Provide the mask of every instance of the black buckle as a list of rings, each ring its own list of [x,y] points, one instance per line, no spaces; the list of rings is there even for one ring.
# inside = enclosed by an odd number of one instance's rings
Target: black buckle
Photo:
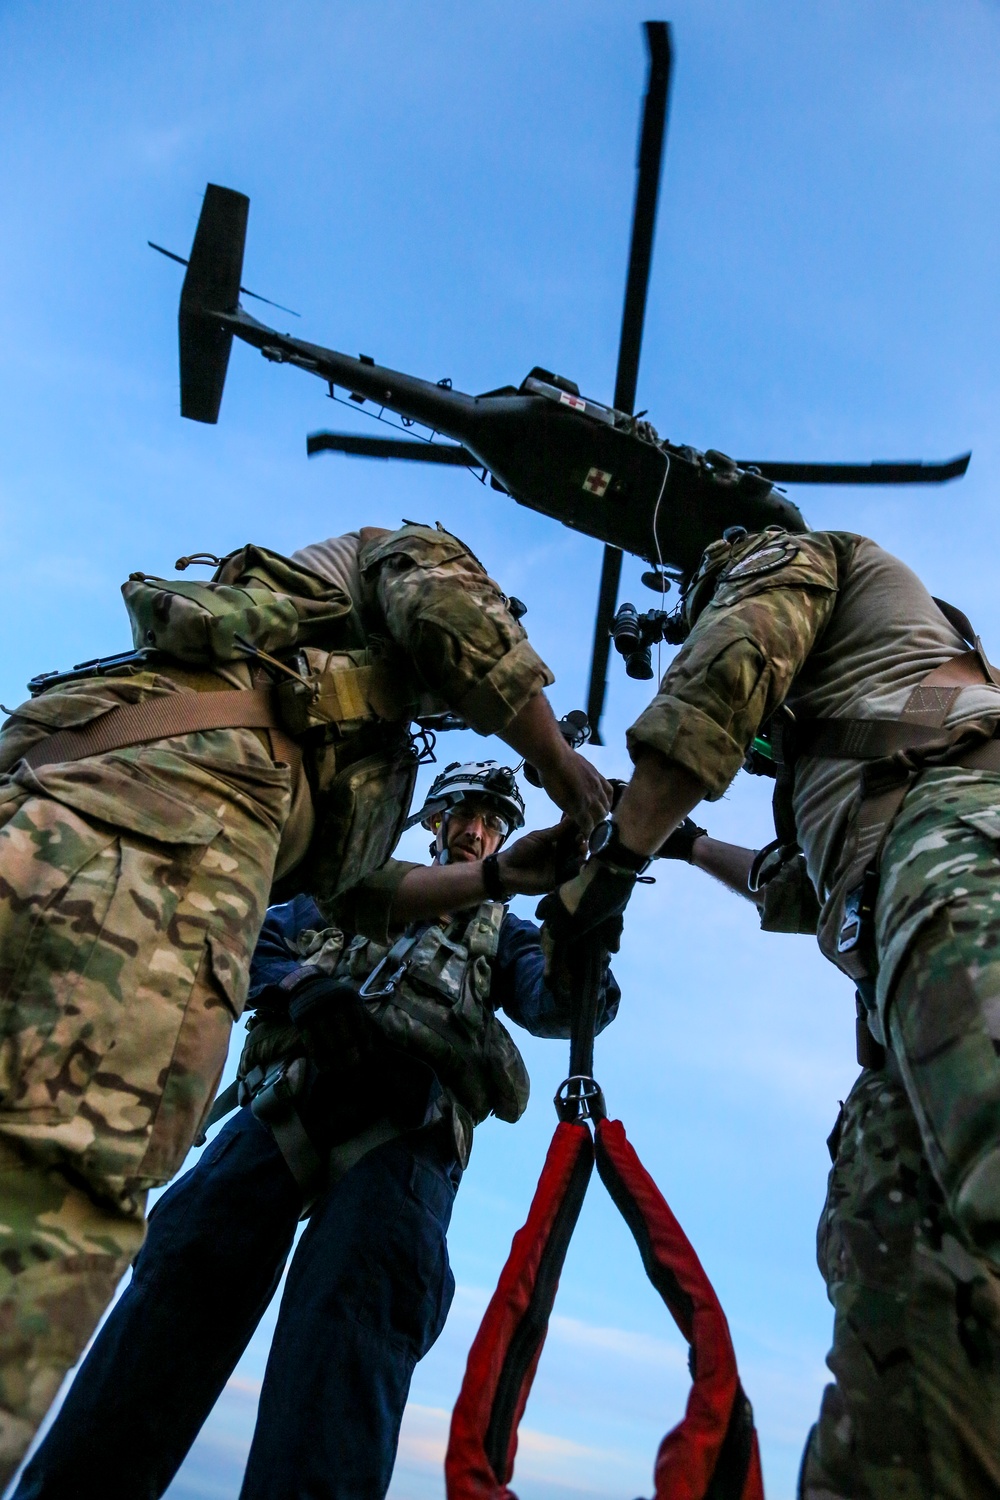
[[[846,894],[844,905],[844,915],[838,938],[837,953],[849,953],[874,940],[874,911],[879,885],[879,871],[869,867],[865,872],[859,885]]]

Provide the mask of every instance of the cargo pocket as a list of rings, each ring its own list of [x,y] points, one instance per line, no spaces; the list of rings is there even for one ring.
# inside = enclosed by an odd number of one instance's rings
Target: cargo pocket
[[[989,809],[958,814],[958,821],[974,830],[985,837],[991,844],[1000,846],[1000,810]]]
[[[114,829],[94,829],[70,810],[47,799],[30,798],[0,832],[0,860],[6,881],[0,907],[0,1101],[4,1110],[39,1110],[48,1115],[60,1113],[58,1102],[87,1081],[110,1039],[102,1017],[80,994],[84,971],[90,966],[119,875],[119,852]]]
[[[216,819],[188,808],[185,827],[178,804],[163,842],[129,838],[129,805],[118,805],[116,822],[92,823],[68,803],[68,787],[61,798],[31,796],[0,832],[0,862],[7,882],[0,903],[0,1093],[4,1108],[32,1124],[72,1119],[98,1072],[107,1071],[106,1056],[137,1027],[136,1013],[165,981],[150,973],[150,956],[168,930],[187,880],[220,826]],[[117,1092],[118,1056],[128,1057],[130,1046],[122,1045],[102,1091]]]
[[[162,1083],[162,1094],[153,1120],[147,1146],[130,1187],[139,1192],[166,1182],[179,1170],[215,1098],[228,1051],[233,1018],[239,1015],[246,989],[245,966],[211,935],[177,1031],[176,1040]]]

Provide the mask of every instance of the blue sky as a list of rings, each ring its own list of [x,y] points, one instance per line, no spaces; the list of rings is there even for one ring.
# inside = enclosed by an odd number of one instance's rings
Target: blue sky
[[[148,237],[186,254],[207,180],[250,194],[245,284],[303,313],[277,326],[473,392],[517,381],[536,363],[566,374],[597,399],[611,398],[644,67],[636,0],[394,3],[378,0],[134,4],[7,1],[0,9],[0,127],[5,144],[0,242],[0,495],[4,553],[2,702],[16,704],[30,675],[128,645],[118,587],[132,569],[169,573],[178,554],[256,540],[283,551],[359,524],[438,519],[465,538],[507,588],[527,601],[530,637],[555,670],[558,712],[582,704],[601,549],[455,474],[305,455],[305,432],[352,421],[315,382],[236,347],[217,428],[178,418],[175,318],[181,271],[146,249]],[[917,567],[936,593],[961,604],[1000,651],[995,583],[1000,183],[1000,9],[993,1],[845,0],[674,0],[675,80],[638,399],[665,436],[754,458],[842,459],[974,456],[967,479],[942,491],[798,490],[812,524],[867,532]],[[598,1045],[598,1071],[609,1099],[697,1247],[726,1307],[761,1435],[769,1496],[791,1500],[800,1448],[818,1403],[831,1318],[814,1262],[814,1231],[828,1168],[824,1140],[854,1075],[852,991],[805,939],[759,935],[753,912],[686,867],[667,867],[634,900],[617,969],[625,995],[620,1019]],[[644,1278],[632,1243],[595,1179],[571,1252],[525,1425],[515,1485],[523,1500],[648,1493],[656,1442],[681,1414],[687,1387],[682,1345]],[[521,1125],[485,1124],[457,1204],[450,1245],[459,1289],[449,1327],[415,1377],[392,1494],[398,1500],[441,1497],[440,1453],[470,1338],[532,1190],[554,1122],[549,1099],[566,1066],[563,1047],[526,1041],[535,1094]],[[236,1496],[268,1342],[265,1322],[172,1490],[173,1500]],[[714,833],[757,845],[768,837],[768,787],[742,778],[705,818]],[[648,694],[618,666],[612,672],[602,769],[625,774],[624,731]],[[622,595],[647,608],[636,562],[626,559]],[[488,749],[468,736],[441,745],[446,760]]]

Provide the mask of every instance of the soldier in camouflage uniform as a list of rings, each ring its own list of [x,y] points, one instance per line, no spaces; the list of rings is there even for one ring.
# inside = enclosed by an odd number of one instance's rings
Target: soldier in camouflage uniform
[[[207,1110],[225,1058],[230,1028],[246,1001],[248,965],[274,880],[297,867],[333,921],[345,889],[385,862],[405,818],[416,771],[407,722],[427,709],[452,709],[480,734],[496,733],[538,765],[549,794],[585,828],[607,808],[607,788],[595,771],[564,744],[542,690],[552,680],[499,589],[464,545],[443,531],[408,525],[393,533],[371,529],[307,548],[290,559],[250,546],[221,560],[210,584],[133,576],[123,588],[138,655],[47,682],[11,715],[0,734],[0,1481],[9,1476],[142,1241],[145,1194],[176,1172]]]
[[[621,914],[646,859],[700,799],[720,797],[767,725],[778,760],[778,867],[805,869],[817,900],[819,946],[858,983],[866,1050],[885,1047],[885,1066],[864,1072],[844,1108],[819,1244],[820,1262],[836,1312],[831,1385],[805,1455],[799,1493],[808,1500],[977,1500],[1000,1493],[1000,750],[1000,689],[967,620],[929,595],[909,569],[865,538],[838,533],[789,534],[774,529],[751,537],[738,533],[710,546],[685,597],[689,634],[652,703],[628,733],[635,769],[604,848],[579,876],[542,904],[555,964],[566,942]]]

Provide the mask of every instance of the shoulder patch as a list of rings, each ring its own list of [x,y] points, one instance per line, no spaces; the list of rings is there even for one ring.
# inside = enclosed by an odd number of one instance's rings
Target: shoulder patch
[[[775,571],[789,563],[798,555],[800,548],[790,537],[776,542],[769,542],[745,555],[721,574],[720,583],[743,580]]]

